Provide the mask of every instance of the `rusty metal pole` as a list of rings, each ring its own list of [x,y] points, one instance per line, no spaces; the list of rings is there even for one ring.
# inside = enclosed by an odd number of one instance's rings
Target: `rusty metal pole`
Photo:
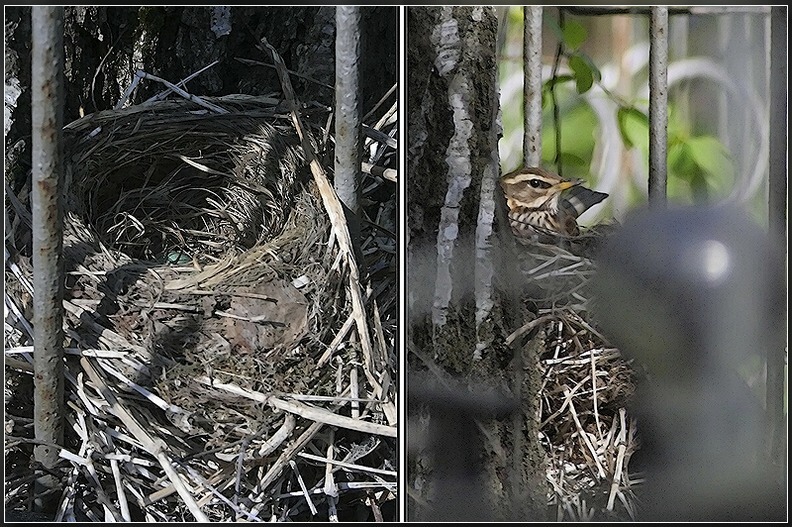
[[[63,7],[32,6],[32,188],[31,192],[34,302],[34,424],[36,440],[43,442],[35,447],[35,459],[46,469],[54,469],[59,457],[59,447],[63,441],[63,399],[64,395],[63,332],[63,294],[64,282],[61,256],[63,241],[63,215],[60,200],[63,165],[62,135],[63,121]],[[36,479],[38,497],[43,491],[57,489],[60,480],[49,474]],[[47,508],[46,500],[36,498],[36,506],[41,509]]]
[[[524,166],[539,166],[541,162],[542,146],[542,137],[541,133],[542,123],[542,23],[543,6],[524,6],[524,39],[523,43],[524,71],[524,119],[523,160]]]
[[[649,172],[648,195],[650,207],[664,207],[666,203],[667,191],[667,127],[668,85],[667,80],[669,27],[667,6],[652,6],[650,20],[649,88]]]
[[[788,58],[787,39],[787,6],[771,7],[770,36],[770,65],[769,162],[769,232],[779,247],[787,247],[787,199],[788,149],[787,115],[788,109],[787,62]],[[778,469],[779,481],[785,488],[787,469],[784,405],[785,393],[784,372],[786,360],[785,342],[778,342],[776,346],[769,349],[767,359],[767,407],[769,427],[768,437],[772,459]],[[782,321],[787,320],[786,303],[779,307],[784,310]]]
[[[356,6],[336,6],[336,78],[335,82],[336,114],[335,137],[335,168],[334,185],[339,198],[346,208],[347,220],[353,242],[358,248],[360,228],[358,219],[360,190],[362,145],[361,136],[359,88],[360,25],[360,8]]]

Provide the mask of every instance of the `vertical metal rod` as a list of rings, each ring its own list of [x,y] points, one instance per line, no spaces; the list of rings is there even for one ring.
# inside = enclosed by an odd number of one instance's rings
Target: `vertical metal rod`
[[[542,54],[542,6],[524,6],[524,48],[523,52],[524,62],[524,121],[523,158],[524,166],[539,166],[541,162],[542,146],[542,66],[541,62]]]
[[[63,214],[60,199],[63,164],[62,136],[63,120],[63,7],[33,6],[32,11],[32,189],[31,193],[32,211],[34,342],[34,426],[36,439],[43,443],[35,447],[35,459],[47,469],[54,469],[58,460],[59,446],[63,441],[63,398],[64,394],[63,349],[63,294],[64,282],[61,256],[63,241]],[[36,480],[39,490],[53,489],[58,485],[58,479],[48,474]],[[46,507],[43,503],[37,501],[37,507]]]
[[[788,109],[787,102],[788,91],[787,80],[787,6],[771,7],[770,36],[770,71],[769,154],[769,232],[779,247],[785,247],[788,235],[786,226],[788,157],[787,114]],[[769,430],[770,452],[773,457],[773,461],[780,471],[780,481],[785,484],[787,463],[785,449],[784,385],[785,353],[783,342],[779,342],[776,346],[768,350],[767,365],[767,408],[769,419]],[[785,303],[783,316],[783,320],[787,320]]]
[[[667,74],[668,64],[668,8],[664,6],[651,6],[650,25],[649,84],[650,99],[649,104],[649,173],[648,196],[650,206],[664,207],[666,203],[667,191],[667,116],[668,94]]]
[[[356,6],[336,6],[336,79],[335,83],[336,111],[335,142],[335,174],[334,185],[339,198],[347,209],[347,217],[353,241],[357,241],[359,237],[359,226],[357,218],[359,211],[361,156],[362,147],[360,138],[361,128],[360,120],[359,75],[358,67],[360,51],[360,8]]]

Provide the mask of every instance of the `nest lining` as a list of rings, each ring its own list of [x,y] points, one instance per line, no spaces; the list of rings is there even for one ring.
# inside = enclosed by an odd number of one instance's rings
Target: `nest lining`
[[[390,424],[383,414],[383,402],[395,398],[393,384],[377,395],[367,390],[351,321],[347,287],[332,229],[317,188],[304,176],[304,156],[282,110],[265,99],[235,96],[215,100],[232,113],[215,116],[186,101],[166,101],[88,116],[67,126],[67,177],[64,258],[67,266],[66,329],[70,349],[67,394],[81,418],[71,423],[76,431],[68,450],[94,452],[94,476],[77,462],[71,471],[66,517],[77,512],[98,521],[104,508],[118,520],[133,517],[166,522],[196,514],[196,507],[212,520],[313,517],[307,494],[290,495],[297,474],[316,491],[330,474],[337,496],[313,495],[322,510],[377,509],[395,498],[395,446],[392,440],[327,426],[328,412],[385,427]],[[395,288],[386,275],[369,295],[376,346],[375,366],[385,378],[396,378],[394,357],[386,349],[396,326],[380,322],[376,302],[395,312]],[[193,484],[194,497],[180,493],[173,477],[165,477],[149,454],[154,447],[129,434],[135,422],[164,447],[180,476]],[[23,282],[32,275],[28,259],[19,254],[17,272],[6,271],[7,281],[15,283],[17,304],[30,304]],[[371,261],[386,262],[394,257],[376,250],[378,236],[370,233],[365,240]],[[298,456],[307,448],[348,464],[344,468]],[[271,399],[288,403],[299,418],[261,403]],[[18,238],[25,239],[24,209],[15,218]],[[132,512],[118,512],[123,487],[132,506]],[[106,407],[111,393],[127,413]],[[11,493],[6,508],[18,503],[24,493]],[[5,423],[20,438],[19,419]],[[126,459],[119,469],[107,458],[119,455]],[[6,344],[25,340],[6,331]],[[23,489],[31,481],[20,478],[14,488]],[[363,464],[358,461],[361,448],[369,455]],[[390,476],[370,474],[371,467]]]
[[[280,233],[294,203],[300,168],[304,165],[296,134],[285,124],[272,124],[275,112],[243,111],[208,118],[204,115],[171,109],[170,102],[166,117],[153,108],[145,112],[103,113],[67,126],[67,147],[71,155],[69,178],[73,187],[69,192],[77,200],[72,208],[99,232],[103,243],[134,258],[167,261],[185,261],[196,255],[218,256],[233,250],[245,250]]]

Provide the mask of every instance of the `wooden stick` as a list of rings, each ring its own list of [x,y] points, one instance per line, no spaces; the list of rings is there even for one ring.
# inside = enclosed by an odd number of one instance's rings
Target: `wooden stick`
[[[372,345],[361,288],[359,272],[349,231],[341,203],[323,168],[315,156],[312,144],[315,142],[309,130],[303,127],[299,113],[299,106],[285,64],[275,48],[270,45],[266,38],[262,37],[261,42],[271,56],[276,67],[286,97],[290,105],[292,121],[300,138],[306,159],[309,163],[311,171],[329,217],[348,271],[349,288],[353,310],[363,353],[364,372],[377,397],[385,397],[372,369]]]
[[[288,401],[259,392],[244,389],[234,384],[218,382],[208,377],[204,376],[196,379],[196,381],[253,400],[268,404],[280,410],[289,412],[314,421],[352,430],[390,437],[396,437],[397,431],[396,427],[378,424],[342,416],[321,408],[311,407],[295,401]]]

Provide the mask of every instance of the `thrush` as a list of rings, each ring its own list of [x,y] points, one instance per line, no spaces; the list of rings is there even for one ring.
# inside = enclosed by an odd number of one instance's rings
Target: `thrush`
[[[582,186],[583,180],[577,179],[565,179],[558,175],[538,167],[523,167],[505,175],[500,179],[509,210],[508,216],[512,232],[522,242],[533,240],[542,235],[560,236],[569,237],[578,235],[580,231],[576,219],[584,212],[606,198],[608,194],[591,190]]]

